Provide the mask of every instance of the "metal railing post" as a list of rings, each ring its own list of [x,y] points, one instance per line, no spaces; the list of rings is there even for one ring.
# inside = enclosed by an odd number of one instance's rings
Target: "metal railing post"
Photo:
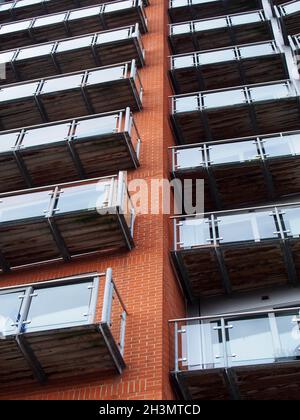
[[[105,323],[110,324],[111,300],[112,296],[111,295],[111,291],[113,283],[112,282],[112,269],[108,268],[106,272],[105,282],[104,293],[103,302],[102,313],[102,317],[101,322]]]

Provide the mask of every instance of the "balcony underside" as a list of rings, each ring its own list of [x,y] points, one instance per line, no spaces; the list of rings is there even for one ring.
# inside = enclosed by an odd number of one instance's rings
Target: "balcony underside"
[[[99,15],[80,19],[67,22],[67,23],[62,22],[37,28],[5,34],[0,36],[0,50],[4,50],[11,49],[33,44],[62,39],[67,37],[87,34],[104,30],[119,28],[125,26],[139,23],[140,32],[145,33],[147,29],[145,20],[140,8],[132,8],[104,14],[104,19],[100,19]]]
[[[299,33],[300,19],[300,12],[293,14],[282,17],[282,20],[285,34],[287,35],[285,36],[291,35],[295,35]]]
[[[257,58],[245,59],[239,61],[225,62],[204,65],[196,67],[189,67],[176,69],[170,72],[174,88],[176,94],[181,94],[203,90],[211,90],[244,85],[249,84],[261,83],[287,79],[288,75],[284,58],[280,55],[266,56]]]
[[[205,185],[205,211],[228,209],[243,207],[262,204],[270,200],[277,200],[298,194],[300,190],[300,156],[283,157],[266,160],[265,164],[261,161],[257,161],[219,165],[212,166],[206,169],[200,167],[188,170],[178,170],[172,176],[181,179],[204,179]],[[195,197],[195,188],[193,191],[193,197]]]
[[[63,11],[70,10],[77,8],[86,7],[106,3],[110,0],[52,0],[47,2],[43,4],[42,2],[28,6],[14,8],[13,12],[6,11],[0,13],[0,22],[2,23],[44,15],[45,14],[50,14]],[[144,0],[144,4],[147,5],[148,4],[148,0]]]
[[[230,368],[227,372],[223,369],[199,370],[180,372],[176,374],[172,372],[172,378],[176,388],[180,396],[185,399],[200,400],[226,400],[230,399],[253,400],[299,400],[300,390],[300,366],[299,361],[295,360],[281,363],[276,363],[260,365]]]
[[[0,83],[4,84],[12,83],[20,81],[36,79],[49,76],[53,76],[64,73],[69,73],[96,67],[101,66],[116,64],[130,60],[135,59],[138,67],[141,67],[144,63],[142,51],[136,38],[133,38],[96,46],[93,51],[91,47],[57,53],[53,55],[40,56],[25,60],[19,60],[7,63],[6,68],[6,79],[1,81]]]
[[[94,178],[114,174],[121,170],[135,169],[139,165],[138,160],[130,139],[127,133],[113,133],[110,135],[93,137],[78,141],[74,140],[71,144],[67,142],[50,143],[42,147],[22,148],[16,153],[20,156],[18,157],[13,153],[0,154],[0,192],[15,191],[20,189],[36,187],[52,184],[68,182],[86,178]]]
[[[39,95],[38,99],[40,106],[37,103],[34,96],[8,102],[2,102],[0,109],[0,125],[2,130],[7,130],[24,126],[42,124],[42,123],[58,121],[62,119],[67,119],[126,108],[128,105],[133,110],[139,110],[141,106],[139,95],[134,84],[131,79],[126,78],[115,81],[96,85],[88,85],[85,89],[85,95],[80,89],[76,89]]]
[[[208,50],[212,48],[219,48],[247,43],[253,43],[263,41],[268,41],[273,38],[272,29],[269,22],[261,22],[257,23],[237,26],[233,26],[230,28],[223,28],[198,32],[181,34],[182,35],[171,35],[169,38],[173,55],[177,54],[203,50]]]
[[[169,8],[169,14],[171,22],[175,22],[173,23],[186,21],[194,19],[202,19],[236,13],[240,13],[258,9],[261,7],[260,0],[251,0],[246,2],[241,0],[236,0],[228,2],[223,0],[219,0],[212,3],[209,2],[200,4],[194,4],[190,6],[177,7]]]
[[[125,364],[107,324],[91,324],[87,325],[23,334],[17,337],[11,336],[5,339],[0,339],[0,392],[22,386],[68,379],[90,374],[101,376],[108,373],[121,372]]]
[[[172,252],[173,260],[180,277],[182,285],[190,299],[208,296],[213,296],[238,292],[249,291],[266,287],[299,283],[300,265],[300,240],[282,242],[277,239],[264,242],[249,242],[229,244],[201,246]]]
[[[183,112],[172,114],[172,121],[177,140],[179,144],[198,143],[204,139],[215,140],[224,140],[230,138],[235,138],[251,136],[257,134],[268,134],[281,131],[296,130],[300,128],[299,109],[299,102],[297,98],[292,98],[259,103],[253,102],[252,106],[244,105],[231,106],[224,108],[213,109],[200,112],[195,111],[191,112]]]
[[[0,225],[0,245],[2,270],[6,271],[12,268],[19,266],[42,262],[53,259],[62,258],[66,261],[83,254],[103,252],[110,252],[125,249],[130,249],[134,246],[129,229],[124,219],[124,215],[120,214],[115,210],[115,214],[100,214],[95,210],[83,210],[67,214],[55,215],[54,219],[39,218],[7,222]]]

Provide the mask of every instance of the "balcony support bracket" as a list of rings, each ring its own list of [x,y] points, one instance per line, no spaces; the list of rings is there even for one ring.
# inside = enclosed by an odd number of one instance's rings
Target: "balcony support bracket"
[[[38,381],[40,384],[44,384],[47,380],[47,378],[44,372],[42,367],[36,357],[34,353],[22,335],[17,335],[16,338],[16,342],[25,359],[30,367],[35,377]]]

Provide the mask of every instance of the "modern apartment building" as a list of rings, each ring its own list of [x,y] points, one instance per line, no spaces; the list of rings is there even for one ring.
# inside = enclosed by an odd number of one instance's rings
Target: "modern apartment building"
[[[0,243],[0,399],[66,399],[71,400],[154,399],[300,399],[300,174],[299,170],[300,134],[298,51],[300,47],[300,1],[250,0],[20,0],[0,2]],[[205,213],[173,215],[140,210],[134,185],[141,179],[151,195],[153,180],[173,179],[193,180],[192,196],[197,196],[196,180],[204,179]]]

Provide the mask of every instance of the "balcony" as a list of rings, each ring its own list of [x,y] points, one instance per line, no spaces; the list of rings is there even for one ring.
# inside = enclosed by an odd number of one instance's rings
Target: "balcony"
[[[140,138],[130,108],[122,111],[80,118],[4,132],[0,132],[0,192],[12,191],[25,188],[39,187],[45,185],[65,182],[114,174],[121,170],[136,169],[139,165]]]
[[[300,382],[299,346],[300,342],[299,336],[300,328],[298,307],[265,311],[238,313],[174,320],[170,321],[171,341],[174,350],[171,376],[180,397],[189,400],[299,400]]]
[[[205,210],[237,208],[243,206],[262,204],[268,201],[291,198],[300,192],[300,174],[299,170],[300,160],[300,131],[278,133],[263,136],[232,139],[224,141],[200,143],[190,146],[179,146],[171,148],[172,170],[173,177],[180,179],[205,179]]]
[[[262,5],[260,0],[251,0],[246,2],[243,0],[232,0],[229,2],[225,0],[169,0],[169,12],[170,20],[174,23],[192,19],[207,18],[242,12],[246,12],[251,10],[260,9]]]
[[[144,51],[138,24],[114,30],[106,31],[47,43],[0,52],[0,63],[6,63],[6,78],[1,83],[10,83],[55,75],[63,73],[78,71],[100,66],[116,64],[130,60],[135,59],[137,67],[144,66]]]
[[[288,73],[285,58],[283,53],[277,46],[275,42],[271,41],[261,43],[249,44],[222,49],[218,49],[178,55],[170,57],[170,73],[175,93],[180,94],[202,90],[210,90],[238,86],[248,84],[269,82],[288,78]]]
[[[140,31],[144,34],[147,30],[147,23],[142,0],[127,0],[123,1],[116,1],[95,6],[38,17],[0,25],[0,50],[10,49],[64,38],[74,36],[83,35],[103,30],[118,28],[128,25],[133,25],[139,22]]]
[[[177,139],[180,144],[198,143],[200,139],[206,138],[208,141],[251,136],[268,134],[276,132],[296,130],[300,129],[299,108],[299,96],[297,88],[292,80],[282,81],[209,91],[197,92],[190,94],[171,96],[171,119]]]
[[[142,87],[135,61],[112,66],[107,66],[68,74],[58,77],[49,77],[43,79],[8,85],[0,89],[0,123],[1,129],[7,130],[19,127],[50,122],[98,113],[118,110],[128,106],[134,111],[140,110],[142,106]]]
[[[0,233],[1,267],[2,271],[30,264],[62,259],[68,261],[74,257],[95,253],[129,249],[133,247],[132,235],[134,218],[134,212],[122,171],[118,176],[108,177],[29,190],[24,190],[0,195]]]
[[[274,38],[270,21],[265,16],[263,10],[258,11],[224,16],[215,18],[196,20],[170,25],[169,38],[172,54],[177,54],[203,50],[208,50],[212,48],[222,48],[230,46],[234,46],[240,44],[268,41]]]
[[[58,12],[70,10],[81,7],[86,7],[94,5],[99,5],[107,2],[107,0],[36,0],[18,0],[16,1],[10,1],[0,5],[0,21],[1,23],[23,19]],[[148,0],[143,0],[144,6],[148,5]]]
[[[121,373],[125,366],[123,356],[127,311],[112,278],[111,268],[105,273],[92,273],[6,289],[0,289],[0,392],[26,385],[50,384],[58,380],[65,380],[90,374],[97,375],[98,378],[104,375]],[[97,313],[98,307],[102,313],[101,318]]]
[[[300,203],[209,213],[201,215],[182,216],[174,218],[174,248],[172,252],[172,256],[183,286],[190,299],[206,296],[210,296],[248,291],[270,286],[288,284],[299,284],[300,262],[299,256],[300,246]]]
[[[300,15],[300,0],[295,0],[297,1],[292,1],[284,3],[274,8],[277,16],[280,20],[282,24],[284,34],[287,39],[287,35],[294,35],[299,33]]]

